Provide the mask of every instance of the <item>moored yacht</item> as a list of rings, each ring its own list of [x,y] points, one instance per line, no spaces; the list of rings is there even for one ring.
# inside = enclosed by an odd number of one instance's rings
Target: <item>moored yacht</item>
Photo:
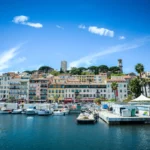
[[[26,109],[26,114],[29,115],[36,115],[37,113],[36,107],[31,107],[33,106],[29,107],[30,108]]]
[[[22,109],[14,109],[12,112],[12,114],[21,114],[22,113]]]
[[[38,115],[41,116],[46,116],[50,115],[50,111],[45,109],[42,109],[38,110]]]
[[[53,115],[56,116],[61,116],[66,114],[60,110],[56,109],[53,111]]]

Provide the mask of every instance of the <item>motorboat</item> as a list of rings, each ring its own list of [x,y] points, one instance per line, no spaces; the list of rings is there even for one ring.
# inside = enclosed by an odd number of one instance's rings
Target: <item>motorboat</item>
[[[22,113],[22,109],[14,109],[12,112],[12,114],[21,114]]]
[[[36,115],[37,113],[36,107],[31,107],[33,106],[29,107],[30,108],[26,109],[26,115]]]
[[[69,113],[69,108],[68,107],[63,105],[59,105],[58,107],[58,111],[59,110],[65,114],[63,115],[68,115]]]
[[[0,114],[9,114],[13,111],[11,110],[9,110],[4,107],[4,109],[3,107],[0,111]]]
[[[82,124],[86,123],[84,124],[91,123],[95,123],[96,121],[96,119],[93,114],[92,114],[85,112],[86,113],[82,113],[77,117],[76,121],[77,119],[77,123],[84,123]]]
[[[50,111],[45,109],[42,109],[38,110],[38,115],[41,116],[46,116],[50,115]]]
[[[53,111],[53,115],[56,116],[61,116],[66,114],[60,110],[56,109]]]
[[[69,109],[68,108],[64,108],[60,111],[64,113],[64,115],[68,115],[69,113]]]

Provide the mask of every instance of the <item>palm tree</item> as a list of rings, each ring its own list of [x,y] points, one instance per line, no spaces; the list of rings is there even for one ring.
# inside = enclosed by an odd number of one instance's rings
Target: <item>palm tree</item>
[[[56,103],[57,101],[58,103],[58,100],[60,96],[58,95],[54,95],[53,97]]]
[[[116,100],[116,92],[118,88],[118,86],[117,82],[112,82],[111,87],[114,93],[115,97],[115,102]]]
[[[136,72],[140,75],[140,79],[142,76],[142,72],[144,72],[144,68],[143,64],[139,63],[135,66],[135,68]]]
[[[146,88],[148,81],[147,79],[143,78],[141,80],[142,87],[144,87],[144,90],[143,91],[145,91],[145,96],[147,97],[147,92]],[[144,92],[143,92],[143,93],[144,93]]]

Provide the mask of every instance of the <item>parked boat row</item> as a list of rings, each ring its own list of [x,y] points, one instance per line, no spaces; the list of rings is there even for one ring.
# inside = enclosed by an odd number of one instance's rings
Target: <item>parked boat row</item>
[[[31,106],[26,109],[21,108],[15,109],[7,109],[6,107],[2,107],[0,110],[0,114],[19,114],[34,115],[44,116],[53,115],[57,116],[68,115],[69,113],[69,109],[68,107],[63,105],[59,106],[59,105],[57,106],[55,105],[51,107],[41,107],[38,109],[36,109],[36,106]]]

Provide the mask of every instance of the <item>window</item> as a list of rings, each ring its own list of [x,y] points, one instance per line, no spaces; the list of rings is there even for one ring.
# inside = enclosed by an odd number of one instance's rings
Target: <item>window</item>
[[[123,86],[126,87],[126,85]]]
[[[122,90],[119,91],[122,93]]]

